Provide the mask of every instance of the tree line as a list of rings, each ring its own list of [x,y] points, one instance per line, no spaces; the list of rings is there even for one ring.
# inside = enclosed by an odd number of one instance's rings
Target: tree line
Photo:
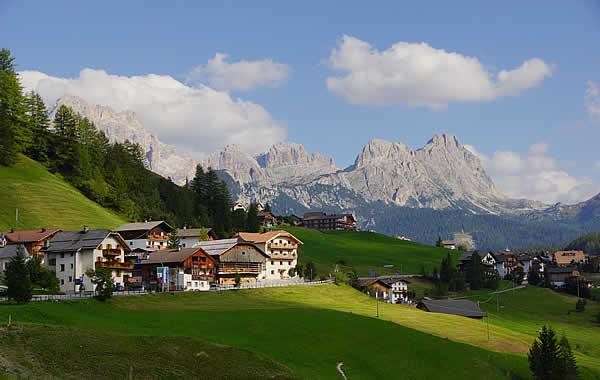
[[[96,128],[93,122],[64,105],[59,107],[53,120],[49,120],[48,111],[40,95],[34,92],[24,93],[15,70],[14,59],[6,48],[0,51],[0,137],[0,165],[11,166],[17,162],[20,153],[39,162],[82,192],[86,197],[124,216],[129,220],[164,220],[176,227],[208,226],[213,228],[219,237],[227,237],[236,232],[242,231],[259,232],[258,208],[252,204],[247,212],[241,210],[231,211],[231,197],[226,184],[219,179],[215,171],[198,166],[195,177],[183,187],[148,170],[146,157],[141,146],[128,141],[111,143],[104,132]]]

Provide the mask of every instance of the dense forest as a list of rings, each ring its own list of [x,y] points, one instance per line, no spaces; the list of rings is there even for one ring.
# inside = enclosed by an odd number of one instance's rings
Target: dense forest
[[[0,165],[11,166],[19,154],[24,154],[39,162],[71,184],[92,200],[134,221],[147,219],[165,220],[174,226],[211,226],[219,236],[226,237],[239,230],[258,230],[255,205],[250,211],[250,218],[242,209],[232,213],[230,196],[227,186],[213,170],[198,167],[195,178],[185,186],[181,187],[147,169],[144,153],[140,146],[127,141],[120,143],[111,143],[103,132],[97,129],[94,124],[64,105],[59,108],[53,121],[48,119],[46,106],[40,96],[33,92],[24,94],[15,70],[14,59],[5,48],[0,53],[0,137]]]

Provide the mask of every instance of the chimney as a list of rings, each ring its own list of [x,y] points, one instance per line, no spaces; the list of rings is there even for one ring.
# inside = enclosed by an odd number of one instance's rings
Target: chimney
[[[89,227],[86,225],[84,225],[83,228],[83,233],[87,233],[89,231]]]
[[[41,232],[46,232],[46,231],[45,227],[42,227]]]
[[[12,227],[10,232],[13,233],[15,232],[15,229],[13,228]]]

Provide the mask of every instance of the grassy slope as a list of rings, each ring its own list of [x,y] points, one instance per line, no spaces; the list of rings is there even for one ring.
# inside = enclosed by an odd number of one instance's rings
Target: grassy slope
[[[124,219],[88,199],[76,189],[49,172],[40,164],[22,155],[13,167],[0,167],[0,230],[6,230],[14,227],[15,219],[15,208],[19,207],[19,229],[31,229],[45,227],[57,227],[66,230],[80,229],[84,224],[94,228],[113,228],[124,223]]]
[[[395,265],[392,269],[383,268],[383,274],[393,274],[397,273],[412,274],[420,273],[422,264],[430,271],[435,266],[439,267],[441,260],[450,252],[456,259],[459,252],[413,242],[403,241],[377,233],[345,231],[329,231],[325,233],[309,229],[293,227],[284,228],[306,244],[300,248],[299,253],[300,260],[305,263],[311,261],[315,263],[320,274],[326,274],[331,272],[337,261],[343,259],[348,269],[353,267],[357,269],[360,275],[367,275],[369,269],[376,269],[388,264]]]
[[[575,304],[578,298],[566,294],[554,292],[548,289],[530,286],[524,289],[499,295],[499,303],[502,307],[498,313],[496,309],[496,298],[488,296],[477,297],[473,300],[490,301],[481,304],[482,309],[490,314],[490,323],[532,336],[536,336],[543,325],[551,325],[558,335],[566,334],[579,362],[582,365],[595,368],[600,376],[600,325],[595,322],[594,316],[600,312],[600,303],[588,301],[585,312],[579,313],[575,312]]]
[[[502,379],[510,372],[512,379],[530,377],[524,355],[493,352],[427,334],[394,323],[373,318],[375,307],[373,300],[345,286],[326,285],[318,287],[298,287],[206,293],[114,298],[107,305],[91,300],[55,303],[35,303],[23,306],[0,305],[0,320],[6,320],[8,313],[12,314],[18,329],[37,331],[43,325],[56,329],[63,326],[81,330],[102,342],[113,334],[133,336],[122,341],[131,343],[133,352],[138,347],[135,342],[145,336],[156,337],[141,342],[156,341],[154,348],[159,347],[163,336],[183,336],[219,344],[226,344],[255,352],[266,358],[283,364],[302,376],[313,379],[341,378],[334,367],[343,360],[345,373],[352,379],[393,378],[441,378],[456,379],[473,378]],[[459,328],[463,322],[472,327],[483,323],[462,318],[442,316],[411,310],[426,318],[439,318],[443,325]],[[409,309],[395,305],[382,305],[382,316],[392,317],[394,306],[398,315],[407,313]],[[181,366],[180,358],[173,357],[168,365]],[[65,364],[58,364],[57,369],[71,371]],[[86,369],[76,373],[93,374]],[[101,343],[104,351],[111,346]],[[147,373],[136,367],[136,373]],[[128,355],[125,360],[130,363],[132,356]],[[115,340],[117,346],[121,344],[121,340]],[[234,365],[250,364],[238,362]]]

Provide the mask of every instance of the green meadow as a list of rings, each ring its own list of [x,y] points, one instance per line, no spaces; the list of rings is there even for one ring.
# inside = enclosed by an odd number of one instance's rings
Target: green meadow
[[[349,270],[354,268],[363,276],[367,275],[370,270],[375,270],[377,274],[419,274],[423,264],[428,271],[432,271],[434,266],[439,267],[441,261],[449,252],[455,259],[459,256],[459,252],[418,243],[400,240],[384,235],[372,232],[340,231],[328,231],[322,232],[310,229],[295,227],[286,227],[285,229],[301,240],[306,244],[299,248],[299,256],[302,263],[314,262],[320,275],[327,275],[333,271],[337,265],[339,270]],[[384,265],[393,265],[393,268],[385,268]]]
[[[1,365],[6,376],[113,378],[117,377],[148,378],[195,377],[204,378],[277,378],[342,379],[335,366],[341,361],[348,379],[398,378],[417,379],[445,378],[450,379],[483,378],[487,379],[530,378],[526,359],[523,354],[490,350],[470,344],[453,341],[442,333],[437,336],[410,328],[393,321],[395,315],[410,310],[396,305],[381,305],[381,318],[375,318],[375,301],[346,286],[330,285],[321,286],[277,288],[206,293],[169,294],[114,298],[106,303],[90,300],[35,303],[24,305],[0,304],[0,320],[7,321],[10,313],[13,320],[12,327],[0,329],[0,351],[12,353],[2,359]],[[441,326],[484,325],[481,321],[432,314],[410,309],[414,313],[426,316],[426,325],[439,318]]]
[[[20,155],[17,163],[12,167],[0,166],[0,221],[0,230],[7,230],[15,227],[15,208],[19,208],[19,229],[35,229],[43,227],[49,228],[54,227],[69,230],[81,229],[83,225],[87,225],[91,228],[114,228],[125,222],[123,218],[93,202],[87,198],[76,189],[58,177],[50,173],[39,163],[24,156]]]

